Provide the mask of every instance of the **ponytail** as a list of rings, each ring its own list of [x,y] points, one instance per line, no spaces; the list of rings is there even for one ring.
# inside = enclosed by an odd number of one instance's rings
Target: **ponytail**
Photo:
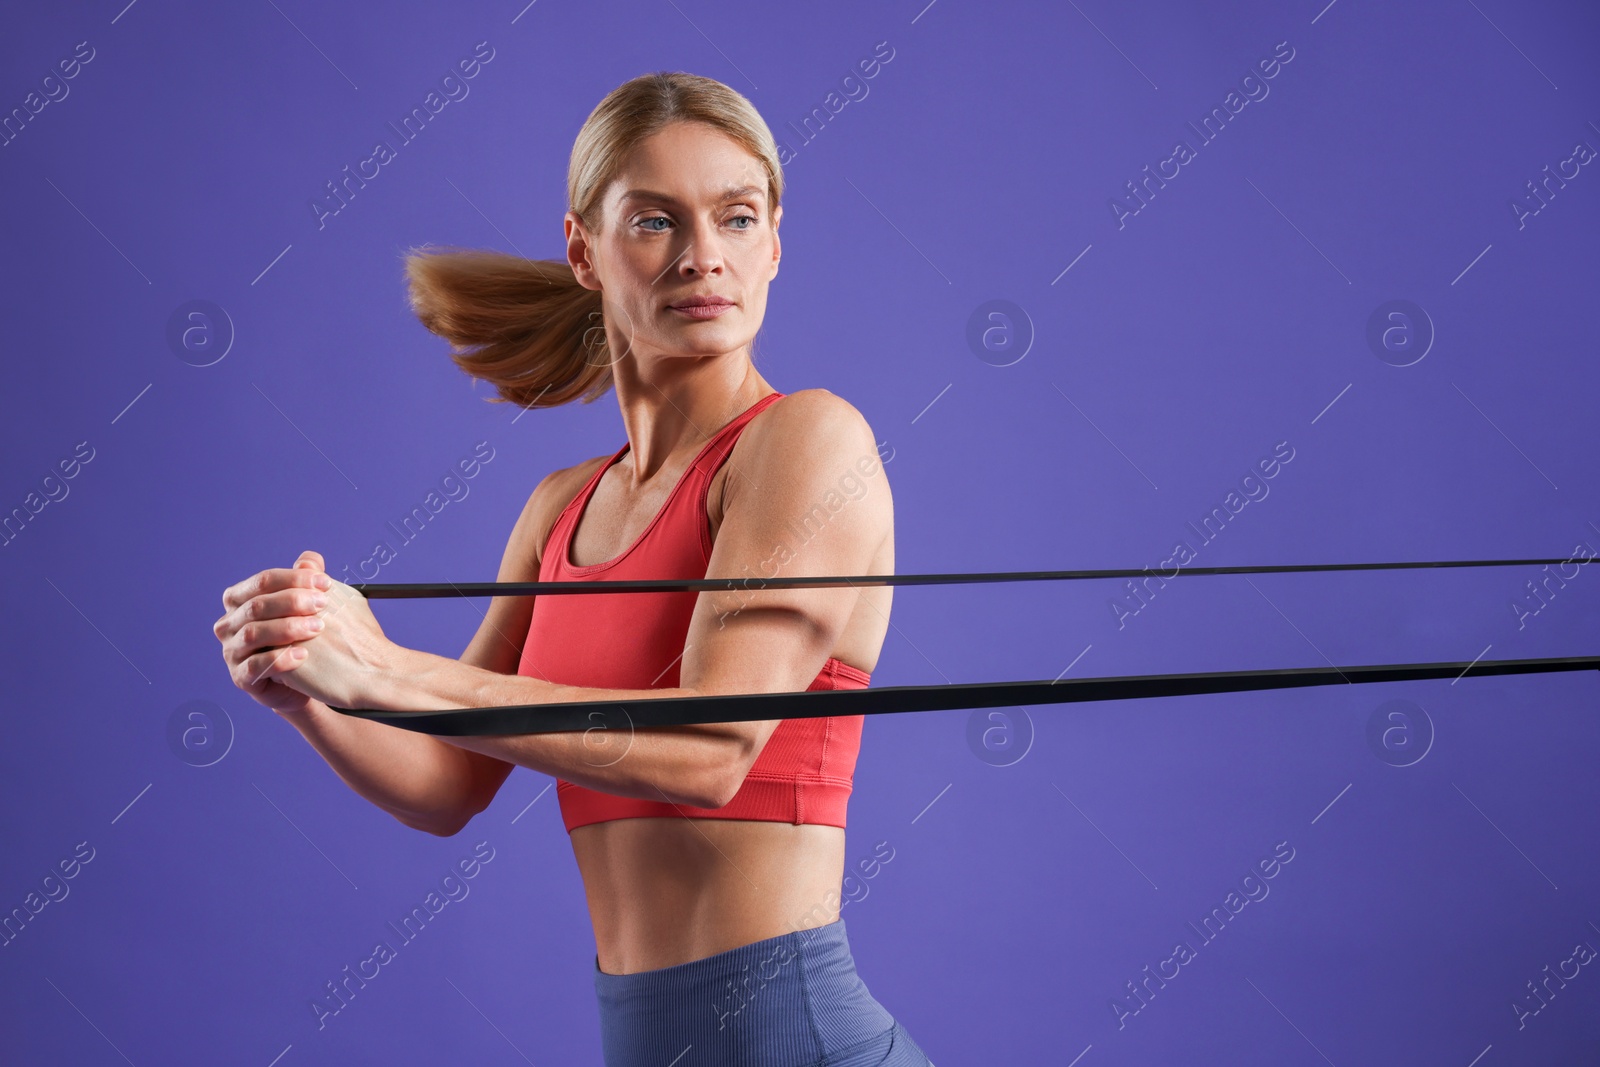
[[[497,251],[444,248],[411,249],[405,263],[411,307],[426,328],[453,343],[451,358],[462,371],[495,387],[498,395],[486,398],[493,403],[510,402],[526,408],[558,406],[579,398],[586,404],[604,395],[612,385],[611,361],[601,318],[601,293],[581,286],[566,261],[535,260]]]

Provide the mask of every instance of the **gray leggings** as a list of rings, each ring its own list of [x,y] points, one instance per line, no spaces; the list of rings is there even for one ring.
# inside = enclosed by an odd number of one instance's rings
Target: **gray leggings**
[[[856,971],[841,918],[825,926],[787,933],[683,964],[625,975],[606,974],[596,965],[594,974],[606,1067],[715,1067],[750,1064],[766,1067],[932,1067],[931,1062],[898,1022],[873,998]]]

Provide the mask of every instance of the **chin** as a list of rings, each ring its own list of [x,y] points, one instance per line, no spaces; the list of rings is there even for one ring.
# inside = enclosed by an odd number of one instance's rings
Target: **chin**
[[[694,333],[679,333],[673,340],[672,348],[682,355],[696,357],[717,357],[738,349],[748,344],[749,340],[733,331],[705,330]]]

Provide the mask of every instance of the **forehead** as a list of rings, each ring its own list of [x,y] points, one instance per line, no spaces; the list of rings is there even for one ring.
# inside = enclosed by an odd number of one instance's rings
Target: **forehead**
[[[668,200],[678,202],[717,202],[734,199],[767,199],[767,175],[761,161],[728,135],[699,123],[674,123],[642,140],[627,156],[609,193],[621,204],[637,200]]]

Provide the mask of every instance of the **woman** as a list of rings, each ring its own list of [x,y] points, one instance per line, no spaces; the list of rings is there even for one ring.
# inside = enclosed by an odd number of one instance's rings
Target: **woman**
[[[712,79],[666,72],[636,78],[607,95],[579,132],[568,168],[567,262],[536,262],[495,253],[421,252],[407,259],[413,305],[426,326],[455,342],[458,366],[497,387],[499,401],[540,408],[616,391],[628,442],[617,451],[550,474],[537,485],[510,535],[497,581],[724,577],[746,579],[738,591],[496,598],[459,662],[390,643],[359,594],[326,575],[322,556],[307,551],[293,568],[268,569],[228,589],[216,630],[236,684],[292,723],[352,788],[412,828],[451,836],[488,805],[515,764],[557,776],[560,805],[586,891],[596,942],[595,972],[606,1064],[928,1064],[926,1056],[857,977],[838,907],[844,862],[845,816],[864,716],[463,738],[429,736],[331,712],[328,705],[403,710],[865,687],[887,631],[892,587],[760,589],[761,577],[893,572],[892,500],[871,429],[853,405],[820,388],[779,394],[752,365],[751,348],[779,262],[782,177],[771,132],[746,98]]]

